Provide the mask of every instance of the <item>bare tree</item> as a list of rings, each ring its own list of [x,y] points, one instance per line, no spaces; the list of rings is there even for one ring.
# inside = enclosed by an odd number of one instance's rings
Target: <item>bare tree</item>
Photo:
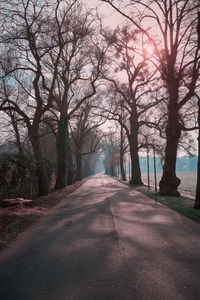
[[[136,31],[131,30],[127,25],[121,29],[117,28],[114,32],[103,32],[105,39],[109,45],[111,65],[115,75],[107,73],[101,76],[111,83],[110,91],[112,88],[115,92],[111,100],[113,104],[111,108],[112,116],[111,118],[119,122],[124,129],[126,133],[129,143],[132,168],[131,184],[142,184],[138,153],[140,148],[138,138],[139,134],[139,130],[142,130],[142,127],[153,123],[153,108],[163,100],[163,96],[159,98],[158,93],[162,95],[161,90],[161,86],[158,84],[159,80],[155,83],[156,79],[156,70],[153,68],[150,69],[149,60],[151,57],[151,53],[145,52],[145,42],[140,49],[137,45],[137,40],[143,39],[143,35]],[[124,115],[122,118],[121,112],[123,109]],[[112,57],[114,52],[115,58]]]
[[[45,0],[40,2],[32,0],[26,1],[3,1],[1,5],[2,14],[1,27],[1,38],[0,42],[2,46],[1,55],[1,75],[2,80],[1,89],[1,110],[8,111],[15,111],[23,120],[26,125],[37,164],[40,194],[47,194],[49,189],[47,172],[45,166],[39,138],[39,128],[45,114],[49,109],[53,107],[59,111],[59,118],[57,140],[58,177],[56,186],[60,188],[65,186],[66,163],[66,150],[69,144],[68,140],[68,121],[74,113],[84,101],[95,94],[96,90],[95,84],[101,64],[103,54],[93,42],[89,52],[89,41],[88,36],[91,32],[91,25],[92,21],[88,12],[82,13],[81,6],[77,0],[64,1],[54,0],[49,3]]]
[[[124,161],[125,153],[127,152],[128,146],[127,141],[126,143],[127,137],[125,133],[124,129],[121,125],[120,127],[120,163],[121,179],[124,181],[128,180],[126,178],[126,174],[124,166]]]
[[[18,150],[19,153],[22,154],[24,153],[23,147],[22,145],[21,136],[19,128],[19,123],[20,123],[17,117],[17,115],[15,111],[10,110],[6,111],[6,112],[10,119],[11,125],[13,129],[14,133],[16,146]]]
[[[53,78],[54,70],[58,69],[55,78],[56,84],[53,92],[54,98],[54,109],[58,111],[57,153],[57,173],[56,188],[61,188],[65,187],[67,178],[67,168],[69,170],[68,153],[70,153],[69,130],[69,122],[70,120],[82,104],[96,93],[96,83],[100,71],[102,67],[104,53],[99,48],[95,40],[95,33],[93,25],[93,18],[90,13],[84,10],[80,2],[76,0],[69,3],[64,3],[59,8],[55,21],[53,30],[58,46],[57,48],[53,48],[50,54],[50,58],[46,62],[46,66],[51,77]],[[58,55],[60,52],[59,59],[55,59]]]
[[[104,162],[105,174],[108,175],[112,176],[116,176],[116,167],[118,167],[119,157],[119,141],[114,137],[115,133],[110,131],[107,135],[102,141],[101,146],[104,151],[103,150],[104,158]]]
[[[50,5],[45,1],[38,2],[33,0],[27,1],[17,1],[3,1],[0,8],[1,10],[1,61],[1,100],[0,109],[6,111],[14,111],[22,119],[27,128],[28,134],[33,150],[35,161],[36,159],[39,187],[39,193],[43,195],[47,194],[49,190],[49,184],[47,172],[43,158],[39,137],[39,129],[43,114],[53,105],[53,92],[55,85],[55,80],[58,69],[54,68],[54,76],[49,79],[45,62],[51,50],[57,47],[58,44],[52,34],[52,28],[60,1],[52,1]],[[59,52],[55,60],[60,56]]]
[[[82,180],[82,161],[84,156],[87,156],[97,151],[98,146],[103,136],[103,135],[98,129],[98,127],[105,123],[106,119],[105,117],[101,117],[97,116],[97,112],[93,108],[94,101],[91,100],[84,103],[76,112],[72,120],[71,125],[71,133],[72,139],[74,143],[74,149],[76,160],[76,180]],[[95,106],[96,108],[96,103]]]
[[[179,195],[177,188],[181,180],[177,178],[175,170],[178,144],[181,134],[182,127],[180,120],[180,110],[191,98],[194,94],[196,85],[199,75],[200,62],[199,61],[199,32],[197,35],[198,25],[197,27],[198,17],[197,12],[200,6],[199,1],[183,0],[141,1],[132,1],[127,11],[125,7],[119,7],[119,1],[101,0],[108,3],[117,11],[132,23],[133,25],[144,33],[149,43],[153,45],[155,57],[154,63],[161,75],[161,77],[165,84],[169,96],[168,105],[168,119],[166,129],[166,140],[165,159],[162,178],[160,182],[160,193],[168,195]],[[135,18],[130,13],[130,7],[132,12],[135,12]]]
[[[23,146],[24,140],[24,133],[22,129],[23,128],[23,124],[17,116],[17,114],[11,110],[3,112],[1,112],[1,124],[0,122],[1,130],[1,134],[2,141],[1,139],[0,143],[6,145],[6,143],[11,142],[13,143],[13,145],[15,152],[19,152],[21,154],[25,153],[24,152],[24,144]]]

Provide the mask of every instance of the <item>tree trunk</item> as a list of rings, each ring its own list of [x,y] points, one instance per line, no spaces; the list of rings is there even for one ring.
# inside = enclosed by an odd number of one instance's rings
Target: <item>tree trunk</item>
[[[138,150],[138,127],[139,129],[138,122],[138,118],[136,113],[137,112],[133,113],[130,119],[130,135],[128,138],[130,147],[131,165],[131,177],[130,184],[137,185],[142,185],[143,183],[141,177],[141,173],[139,159]]]
[[[83,169],[82,174],[83,178],[88,177],[90,174],[89,161],[86,159],[83,164]]]
[[[111,163],[110,166],[109,175],[112,176],[116,176],[115,169],[113,165],[113,163]]]
[[[199,130],[198,141],[198,158],[197,173],[197,177],[196,194],[195,199],[194,208],[199,209],[200,209],[200,97],[198,100],[198,122],[199,128],[198,132]]]
[[[105,166],[105,170],[104,174],[106,175],[110,175],[109,172],[109,168],[107,164]]]
[[[95,174],[95,171],[93,167],[93,163],[91,166],[91,161],[88,160],[90,159],[86,159],[84,160],[83,169],[83,178],[90,176]]]
[[[40,196],[47,195],[49,192],[50,184],[48,175],[45,163],[43,157],[39,139],[38,136],[39,135],[33,135],[29,136],[33,150],[35,161],[36,159],[36,167],[38,180],[39,194]]]
[[[131,177],[130,184],[137,185],[143,185],[143,183],[141,177],[141,172],[140,168],[139,159],[138,151],[136,151],[135,146],[132,146],[131,144],[130,148],[131,164]]]
[[[74,167],[72,161],[71,146],[70,148],[69,138],[68,140],[68,145],[67,147],[68,151],[67,158],[68,156],[67,160],[69,164],[68,168],[67,181],[67,185],[72,185],[74,183],[75,179],[75,174],[74,170],[75,172]]]
[[[181,194],[177,190],[180,183],[180,179],[176,175],[176,163],[178,144],[181,135],[181,131],[179,123],[179,116],[177,104],[178,100],[178,88],[176,85],[174,80],[169,88],[169,97],[168,117],[168,121],[166,129],[166,138],[165,159],[163,169],[163,174],[161,180],[159,184],[160,188],[160,194],[165,195],[171,195],[178,196]]]
[[[82,180],[82,153],[78,150],[76,153],[76,180],[78,181]]]
[[[58,189],[62,189],[65,187],[66,183],[67,163],[67,155],[68,135],[68,118],[62,115],[61,114],[60,119],[58,124],[58,128],[57,145],[56,143],[57,149],[57,178],[55,188]]]
[[[120,152],[120,165],[121,179],[124,181],[128,180],[126,178],[126,176],[124,167],[123,156]]]
[[[20,135],[17,122],[13,113],[10,114],[12,125],[14,130],[16,141],[16,145],[20,154],[22,155],[24,154],[23,147],[22,147]]]
[[[124,168],[124,160],[123,162],[124,156],[124,142],[123,129],[121,126],[120,141],[120,163],[121,179],[124,181],[126,181],[126,176]]]

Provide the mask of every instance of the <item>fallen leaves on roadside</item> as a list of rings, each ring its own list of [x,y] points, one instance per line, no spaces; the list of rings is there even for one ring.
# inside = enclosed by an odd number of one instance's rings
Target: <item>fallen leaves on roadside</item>
[[[63,189],[53,191],[50,195],[40,197],[34,200],[34,205],[30,207],[25,207],[21,205],[18,205],[4,208],[0,207],[0,251],[8,247],[9,243],[16,238],[19,234],[27,229],[31,225],[32,225],[52,207],[59,203],[63,199],[65,199],[67,195],[73,192],[84,183],[88,179],[84,179],[86,180],[76,182],[73,185],[67,186]]]

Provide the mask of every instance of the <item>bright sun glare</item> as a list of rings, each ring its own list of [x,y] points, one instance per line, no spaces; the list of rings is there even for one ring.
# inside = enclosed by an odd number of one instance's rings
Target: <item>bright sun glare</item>
[[[135,60],[139,62],[140,61],[144,59],[144,57],[147,58],[151,57],[154,53],[154,45],[150,42],[145,41],[147,42],[136,41],[138,42],[133,41],[129,41],[127,44],[128,50],[128,55],[131,57],[135,57]]]
[[[143,47],[144,51],[145,56],[148,56],[149,57],[153,55],[154,53],[154,45],[151,43],[149,42],[144,44],[144,49]]]

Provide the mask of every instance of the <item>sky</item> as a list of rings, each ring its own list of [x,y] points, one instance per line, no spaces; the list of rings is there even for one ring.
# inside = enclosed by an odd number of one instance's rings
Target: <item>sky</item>
[[[82,0],[83,3],[90,8],[95,10],[97,9],[100,16],[104,16],[103,20],[104,20],[105,25],[110,26],[108,27],[114,28],[118,26],[119,24],[123,22],[123,20],[120,14],[115,12],[113,8],[108,4],[99,0]]]
[[[104,24],[109,27],[112,28],[114,28],[120,25],[124,22],[125,22],[125,18],[120,15],[120,14],[115,12],[113,8],[108,4],[99,0],[82,0],[82,2],[90,8],[95,9],[97,9],[99,14],[102,15],[104,15]],[[195,143],[196,145],[196,141],[197,135],[195,131],[189,134],[194,138]],[[182,155],[182,153],[178,154],[181,155]]]

